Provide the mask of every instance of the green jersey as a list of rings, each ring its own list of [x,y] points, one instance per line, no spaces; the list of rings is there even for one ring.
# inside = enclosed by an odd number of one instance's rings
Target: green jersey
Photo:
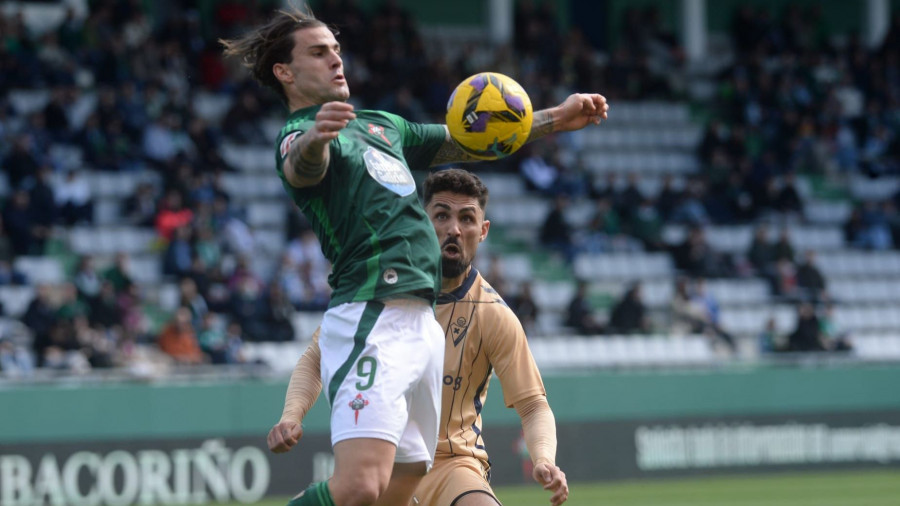
[[[330,307],[353,301],[365,301],[412,293],[423,294],[434,300],[440,289],[440,250],[434,230],[419,200],[410,167],[426,169],[445,140],[444,126],[411,123],[396,115],[379,111],[356,111],[356,116],[329,145],[330,162],[324,179],[315,186],[296,189],[285,180],[283,166],[292,142],[304,132],[313,127],[320,105],[294,111],[281,131],[276,148],[276,167],[285,189],[310,222],[332,267],[329,283],[333,290]]]

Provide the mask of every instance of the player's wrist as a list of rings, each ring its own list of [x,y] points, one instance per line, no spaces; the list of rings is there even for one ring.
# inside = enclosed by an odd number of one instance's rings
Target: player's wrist
[[[545,464],[549,466],[554,467],[555,465],[554,461],[552,459],[545,457],[540,457],[533,460],[533,466],[536,467],[542,464]]]

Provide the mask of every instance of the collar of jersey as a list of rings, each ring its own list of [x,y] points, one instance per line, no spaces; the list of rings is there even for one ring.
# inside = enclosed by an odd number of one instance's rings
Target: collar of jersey
[[[315,116],[315,115],[321,107],[321,104],[295,110],[289,117],[289,119],[294,119],[309,118]]]
[[[443,304],[462,300],[471,288],[478,275],[477,269],[473,266],[462,284],[451,292],[440,294],[437,301],[438,304]]]

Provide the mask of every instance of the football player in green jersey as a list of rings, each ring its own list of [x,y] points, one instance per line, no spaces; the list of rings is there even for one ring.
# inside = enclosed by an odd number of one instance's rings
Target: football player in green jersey
[[[429,220],[418,199],[410,169],[422,169],[451,162],[474,161],[453,142],[445,126],[416,124],[384,111],[356,111],[347,101],[350,95],[336,34],[306,11],[279,11],[271,21],[238,39],[223,41],[226,55],[239,57],[259,82],[277,92],[291,112],[276,144],[276,169],[288,194],[309,220],[333,269],[329,280],[334,294],[323,319],[320,341],[322,383],[331,407],[332,442],[335,458],[334,475],[329,481],[313,485],[291,501],[290,505],[349,506],[408,504],[419,481],[433,462],[438,431],[443,353],[443,331],[434,318],[433,304],[440,289],[440,249]],[[573,94],[557,107],[535,112],[529,142],[553,132],[576,130],[607,118],[606,98],[597,94]],[[298,423],[286,420],[275,433],[286,439],[297,439],[302,431]]]

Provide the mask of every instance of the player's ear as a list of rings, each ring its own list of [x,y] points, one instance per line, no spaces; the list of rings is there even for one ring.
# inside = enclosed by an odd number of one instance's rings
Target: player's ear
[[[274,63],[272,70],[274,75],[279,81],[288,83],[292,83],[294,78],[293,73],[286,63]]]
[[[488,234],[491,222],[488,220],[484,220],[482,224],[482,228],[480,237],[479,242],[483,242],[486,238]]]

